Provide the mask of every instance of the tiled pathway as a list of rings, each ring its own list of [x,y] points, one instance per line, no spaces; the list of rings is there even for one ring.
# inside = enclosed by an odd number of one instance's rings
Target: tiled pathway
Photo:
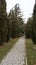
[[[25,65],[25,51],[26,53],[25,48],[25,41],[24,37],[21,37],[18,41],[10,51],[6,56],[6,57],[3,58],[1,64],[0,65]]]

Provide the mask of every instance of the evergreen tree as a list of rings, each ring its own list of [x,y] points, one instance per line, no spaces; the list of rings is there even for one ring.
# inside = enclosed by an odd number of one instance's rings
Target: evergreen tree
[[[2,13],[4,15],[6,12],[6,1],[4,0],[0,0],[0,13]]]
[[[25,28],[25,32],[26,38],[32,38],[32,25],[33,21],[32,23],[32,18],[29,18],[26,24]]]
[[[34,7],[33,14],[33,19],[32,30],[32,39],[35,44],[36,42],[36,2]]]
[[[20,12],[19,4],[16,4],[14,8],[10,11],[10,15],[8,16],[12,19],[10,20],[11,22],[11,36],[14,37],[18,36],[20,32],[21,34],[24,30],[24,23],[22,17],[21,10]]]
[[[8,31],[7,28],[7,19],[6,8],[6,4],[5,0],[0,0],[0,44],[2,45],[3,42],[6,41],[7,31]]]

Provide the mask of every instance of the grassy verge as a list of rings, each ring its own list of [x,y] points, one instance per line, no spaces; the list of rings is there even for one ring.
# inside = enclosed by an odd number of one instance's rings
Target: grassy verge
[[[7,54],[16,42],[17,42],[18,38],[16,38],[11,40],[7,43],[6,44],[5,42],[3,46],[0,46],[0,63],[2,59],[6,54]]]
[[[27,59],[28,65],[35,65],[36,63],[36,45],[34,44],[33,43],[31,39],[26,39],[26,45],[27,55]]]
[[[33,59],[35,65],[36,63],[36,45],[34,43],[33,49],[34,53],[33,51]]]

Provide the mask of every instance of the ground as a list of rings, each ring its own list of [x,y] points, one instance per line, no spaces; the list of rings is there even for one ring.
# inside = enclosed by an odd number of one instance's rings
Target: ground
[[[12,49],[13,47],[19,38],[17,37],[18,38],[10,39],[9,42],[4,42],[2,46],[0,46],[0,62],[1,62],[3,57],[6,55],[8,55],[6,54],[10,51],[11,47]]]
[[[3,58],[1,64],[0,65],[25,65],[26,59],[26,55],[25,42],[25,38],[23,37],[21,37],[18,41],[9,52],[6,56],[6,57]]]
[[[36,43],[35,45],[31,39],[26,39],[26,47],[27,55],[27,59],[28,65],[36,65]]]

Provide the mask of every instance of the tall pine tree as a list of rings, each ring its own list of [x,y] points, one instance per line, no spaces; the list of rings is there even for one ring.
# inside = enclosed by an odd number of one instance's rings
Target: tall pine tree
[[[32,30],[32,39],[35,44],[36,42],[36,2],[34,7],[33,14],[33,19]]]
[[[3,42],[6,41],[7,31],[8,31],[7,28],[7,21],[6,23],[7,19],[6,10],[6,4],[5,0],[0,0],[0,44],[2,45]]]

